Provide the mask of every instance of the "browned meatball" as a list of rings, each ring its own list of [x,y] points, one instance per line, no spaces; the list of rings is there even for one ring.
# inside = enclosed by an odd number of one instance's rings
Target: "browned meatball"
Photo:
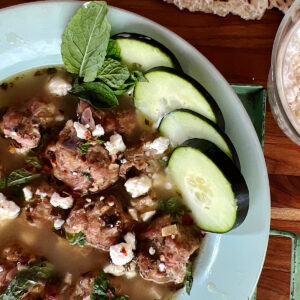
[[[154,281],[158,283],[163,283],[172,282],[179,284],[183,282],[186,272],[186,266],[189,261],[190,256],[200,247],[200,234],[190,226],[184,226],[176,223],[175,219],[170,216],[164,216],[158,218],[153,222],[151,224],[145,232],[141,234],[139,238],[138,263],[141,275],[144,279]],[[163,236],[162,229],[172,224],[176,224],[176,231],[173,235]]]
[[[52,223],[56,220],[62,220],[63,214],[61,214],[61,209],[56,208],[52,206],[50,202],[51,196],[57,191],[53,187],[43,181],[38,187],[32,187],[31,190],[32,194],[32,198],[27,203],[25,207],[26,218],[31,225],[39,226],[48,223]]]
[[[137,127],[137,123],[135,111],[133,109],[121,108],[120,107],[109,110],[97,110],[95,109],[85,102],[81,101],[78,106],[77,111],[81,119],[81,123],[90,125],[90,128],[94,128],[96,124],[101,124],[103,127],[106,135],[110,135],[116,132],[122,135],[126,138],[130,138],[134,132]]]
[[[78,146],[83,143],[77,136],[73,121],[69,120],[64,128],[60,133],[58,142],[54,145],[50,145],[46,150],[46,156],[50,161],[53,167],[53,173],[55,177],[64,182],[75,190],[78,190],[84,193],[90,191],[94,192],[106,189],[109,186],[118,180],[119,165],[112,162],[108,152],[103,146],[94,141],[92,141],[86,154],[82,155],[78,149]]]
[[[12,108],[4,115],[0,126],[6,138],[10,138],[14,141],[13,145],[17,152],[23,153],[38,146],[41,136],[39,128],[41,126],[45,126],[55,120],[62,120],[63,116],[55,107],[53,103],[47,103],[42,99],[38,98],[34,98],[27,103],[23,110],[16,108]]]
[[[64,226],[64,230],[69,233],[74,234],[81,232],[85,234],[88,244],[93,247],[108,251],[110,246],[118,243],[124,233],[131,230],[133,224],[132,220],[127,213],[124,212],[122,206],[114,196],[109,196],[102,200],[98,200],[73,209],[68,217]]]

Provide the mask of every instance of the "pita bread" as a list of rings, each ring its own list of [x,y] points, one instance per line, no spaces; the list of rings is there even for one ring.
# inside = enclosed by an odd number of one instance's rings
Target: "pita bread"
[[[283,11],[287,10],[293,2],[295,0],[225,0],[227,1],[221,0],[163,0],[169,3],[173,3],[181,9],[187,9],[193,12],[197,11],[201,11],[207,13],[211,13],[219,15],[224,17],[230,13],[238,15],[247,20],[261,19],[267,9],[272,9],[270,8],[276,7]]]
[[[284,12],[285,12],[289,9],[292,4],[293,4],[294,0],[269,0],[270,4],[269,2],[269,9],[276,8],[277,8],[283,11]]]

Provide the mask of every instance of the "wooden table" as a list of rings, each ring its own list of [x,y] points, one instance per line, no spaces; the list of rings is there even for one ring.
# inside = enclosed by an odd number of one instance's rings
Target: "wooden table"
[[[273,41],[278,27],[283,15],[278,10],[268,11],[261,21],[245,21],[235,16],[230,15],[225,18],[199,13],[190,13],[186,11],[181,11],[174,6],[165,3],[161,0],[107,0],[108,4],[134,12],[155,21],[173,31],[193,45],[211,61],[230,83],[260,84],[266,87]],[[284,135],[275,122],[268,106],[266,117],[265,145],[264,152],[268,169],[273,207],[283,207],[300,208],[300,149]],[[258,286],[258,300],[289,300],[290,244],[289,240],[271,237],[265,264]],[[274,228],[300,232],[300,222],[272,221],[270,226]],[[30,1],[18,0],[0,0],[0,8]]]

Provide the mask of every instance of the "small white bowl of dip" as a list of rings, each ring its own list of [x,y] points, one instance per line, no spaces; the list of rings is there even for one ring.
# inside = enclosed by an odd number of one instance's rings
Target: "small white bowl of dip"
[[[300,145],[300,2],[296,0],[283,19],[280,25],[276,35],[273,47],[270,74],[269,72],[268,89],[268,94],[272,112],[279,126],[288,137],[297,144]]]

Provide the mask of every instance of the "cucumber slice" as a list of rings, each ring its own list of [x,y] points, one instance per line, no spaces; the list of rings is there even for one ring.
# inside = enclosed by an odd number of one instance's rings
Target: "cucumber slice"
[[[165,67],[159,67],[150,70],[144,75],[149,82],[138,82],[134,91],[134,97],[135,105],[138,109],[155,123],[167,113],[179,108],[186,108],[197,112],[203,115],[207,118],[216,123],[223,129],[224,127],[224,120],[221,112],[213,97],[199,83],[189,76],[179,71]]]
[[[131,33],[121,33],[119,34],[115,35],[111,38],[116,40],[118,44],[121,49],[121,58],[123,63],[127,65],[130,70],[137,69],[144,72],[152,68],[160,66],[164,66],[181,70],[180,64],[174,55],[170,50],[160,43],[153,39],[147,36],[139,34]]]
[[[185,109],[179,109],[166,114],[161,121],[158,130],[163,136],[168,137],[172,146],[175,147],[181,144],[185,141],[189,139],[196,138],[204,139],[209,141],[213,143],[232,159],[238,167],[240,165],[239,162],[238,156],[234,147],[227,135],[220,130],[216,124],[212,122],[203,116],[193,111]]]
[[[233,162],[229,159],[227,155],[212,143],[206,140],[196,139],[192,139],[187,141],[173,151],[168,163],[168,168],[170,176],[182,195],[185,205],[190,209],[196,224],[203,230],[219,233],[227,232],[233,228],[239,226],[245,219],[248,211],[249,201],[249,192],[245,180]]]

